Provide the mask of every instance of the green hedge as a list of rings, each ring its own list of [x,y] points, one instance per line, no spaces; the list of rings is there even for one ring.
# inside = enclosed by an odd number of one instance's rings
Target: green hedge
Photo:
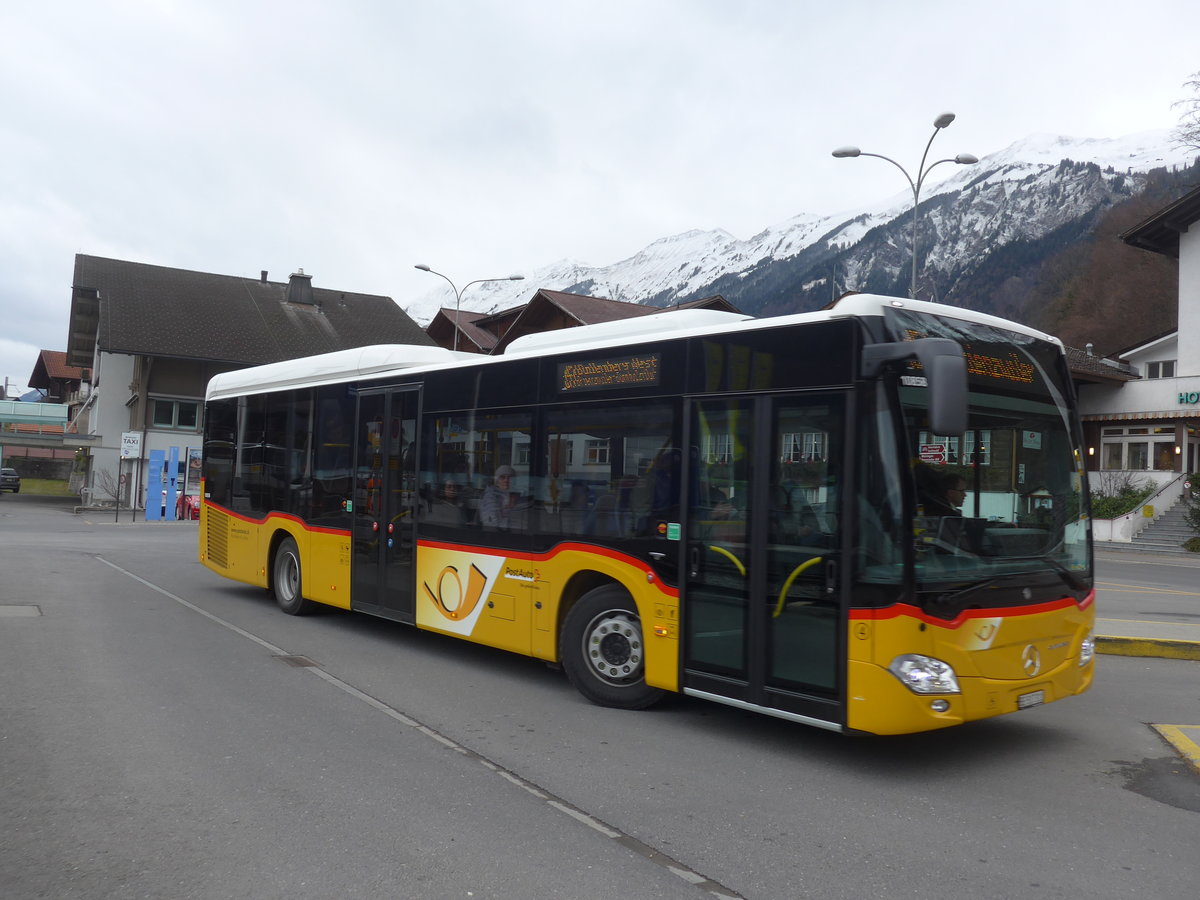
[[[1123,487],[1113,495],[1106,495],[1093,493],[1091,498],[1092,516],[1098,519],[1112,519],[1134,511],[1155,491],[1154,485],[1148,485],[1140,488],[1132,485]]]

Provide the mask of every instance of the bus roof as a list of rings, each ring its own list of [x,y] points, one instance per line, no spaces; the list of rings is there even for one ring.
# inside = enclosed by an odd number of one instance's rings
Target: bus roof
[[[879,317],[886,308],[898,308],[1002,328],[1061,345],[1057,338],[1015,322],[963,308],[934,303],[869,294],[848,294],[823,310],[765,318],[712,310],[689,310],[669,311],[630,319],[526,335],[514,340],[501,356],[488,356],[419,345],[375,345],[284,361],[222,373],[209,380],[206,401],[298,387],[310,387],[368,378],[382,378],[401,371],[442,369],[464,364],[493,364],[517,357],[527,358],[579,349],[609,346],[624,347],[638,342],[717,333],[732,333],[847,318]]]

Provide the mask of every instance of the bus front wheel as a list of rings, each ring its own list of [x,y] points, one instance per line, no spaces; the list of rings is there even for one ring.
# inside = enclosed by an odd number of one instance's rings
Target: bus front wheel
[[[645,648],[640,620],[631,596],[618,585],[606,585],[592,590],[583,595],[566,616],[560,637],[562,665],[572,685],[589,700],[603,706],[627,709],[643,709],[657,702],[666,692],[645,684]]]
[[[302,588],[302,575],[300,557],[296,542],[290,536],[282,540],[276,551],[273,563],[272,589],[277,603],[284,612],[290,615],[305,615],[311,613],[317,605],[303,597]]]

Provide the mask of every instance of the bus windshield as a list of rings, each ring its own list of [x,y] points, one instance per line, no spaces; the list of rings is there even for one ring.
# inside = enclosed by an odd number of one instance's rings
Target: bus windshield
[[[899,390],[911,484],[915,588],[930,612],[952,617],[967,608],[1026,604],[1037,595],[1048,599],[1069,594],[1082,598],[1091,587],[1088,514],[1082,458],[1069,416],[1073,402],[1060,348],[1048,341],[993,326],[897,310],[889,322],[899,339],[928,336],[952,338],[963,347],[967,363],[969,410],[967,430],[960,436],[935,434],[928,427],[928,390],[921,375],[911,368],[901,378]]]

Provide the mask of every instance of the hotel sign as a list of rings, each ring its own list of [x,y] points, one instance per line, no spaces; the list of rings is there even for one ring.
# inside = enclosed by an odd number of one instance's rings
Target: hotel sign
[[[1178,404],[1200,404],[1200,392],[1179,392],[1178,397]]]

